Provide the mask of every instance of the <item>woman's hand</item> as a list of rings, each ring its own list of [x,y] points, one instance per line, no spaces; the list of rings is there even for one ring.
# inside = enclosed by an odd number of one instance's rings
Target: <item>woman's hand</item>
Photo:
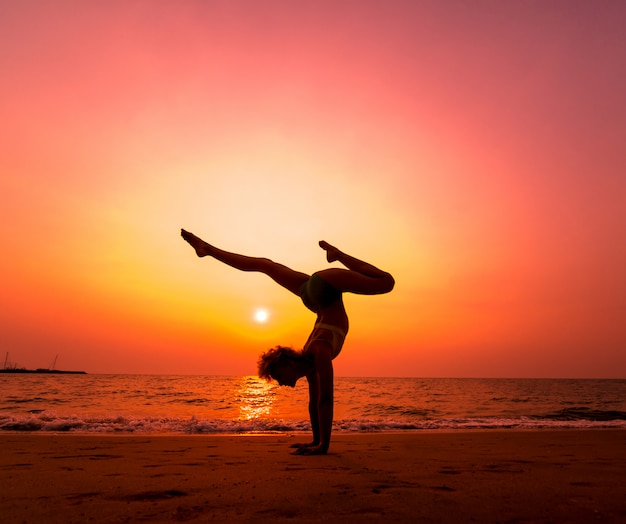
[[[328,446],[317,445],[312,447],[304,446],[297,449],[291,454],[298,455],[323,455],[327,454]]]
[[[316,446],[320,443],[314,441],[313,442],[304,444],[302,443],[295,443],[290,445],[290,448],[294,448],[298,449],[303,448],[311,448]]]

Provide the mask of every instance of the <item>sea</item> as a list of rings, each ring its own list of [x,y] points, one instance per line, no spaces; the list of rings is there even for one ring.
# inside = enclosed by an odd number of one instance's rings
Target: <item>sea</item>
[[[308,392],[306,381],[300,381],[295,388],[281,387],[252,376],[228,376],[8,374],[0,374],[0,432],[49,433],[70,432],[104,434],[253,434],[296,433],[310,431],[308,416]],[[626,379],[532,379],[368,378],[336,377],[333,431],[338,433],[443,431],[458,430],[508,429],[626,428]]]

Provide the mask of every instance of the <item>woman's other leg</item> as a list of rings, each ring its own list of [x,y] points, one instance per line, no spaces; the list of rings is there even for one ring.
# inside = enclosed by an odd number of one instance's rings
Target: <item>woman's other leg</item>
[[[280,285],[295,294],[299,295],[300,288],[305,281],[309,279],[309,275],[293,270],[288,267],[266,258],[252,257],[225,251],[211,245],[189,232],[182,229],[181,235],[195,250],[198,257],[210,256],[238,270],[249,272],[260,272],[267,275]]]
[[[343,252],[324,241],[320,241],[320,247],[326,251],[328,262],[339,261],[348,269],[328,269],[319,272],[323,279],[341,291],[362,294],[381,294],[390,292],[396,283],[391,274],[378,268],[367,262],[358,259]]]

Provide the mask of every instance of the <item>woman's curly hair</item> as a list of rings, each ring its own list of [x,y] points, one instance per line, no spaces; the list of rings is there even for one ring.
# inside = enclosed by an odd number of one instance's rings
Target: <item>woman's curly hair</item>
[[[290,347],[275,346],[262,354],[258,360],[258,376],[270,382],[274,377],[274,373],[278,365],[286,361],[299,361],[305,359],[302,353]]]

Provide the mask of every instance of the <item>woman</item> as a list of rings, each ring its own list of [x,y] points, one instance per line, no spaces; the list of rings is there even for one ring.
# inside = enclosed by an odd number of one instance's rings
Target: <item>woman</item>
[[[340,261],[347,269],[335,268],[326,269],[310,275],[296,271],[266,258],[251,257],[224,251],[213,246],[185,230],[181,230],[181,235],[195,250],[199,257],[210,256],[238,270],[260,272],[267,275],[280,285],[300,297],[306,307],[318,315],[316,323],[302,351],[278,346],[261,355],[258,364],[259,376],[268,380],[274,379],[281,385],[294,386],[299,378],[306,377],[309,388],[309,412],[314,441],[307,444],[296,444],[296,454],[326,454],[329,447],[333,417],[333,372],[332,361],[341,351],[348,329],[348,319],[342,299],[342,292],[370,295],[386,293],[393,289],[395,282],[391,275],[369,264],[346,254],[324,241],[319,242],[320,247],[325,250],[328,262]]]

